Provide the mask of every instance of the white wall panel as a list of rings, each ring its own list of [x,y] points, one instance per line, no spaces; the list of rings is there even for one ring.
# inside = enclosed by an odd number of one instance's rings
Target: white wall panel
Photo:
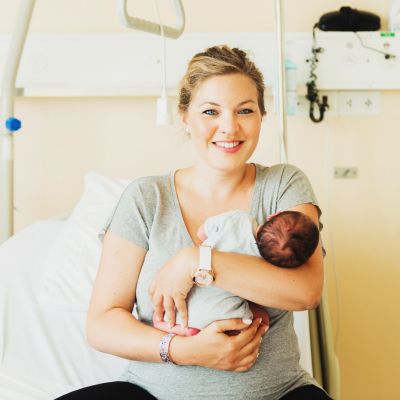
[[[161,41],[160,37],[144,34],[116,34],[33,34],[28,37],[16,85],[25,88],[25,96],[69,96],[158,95],[161,82]],[[386,60],[382,54],[363,48],[354,33],[317,32],[318,45],[324,48],[317,70],[319,88],[327,90],[359,90],[366,89],[383,90],[400,89],[400,34],[390,37],[385,36],[380,32],[360,33],[366,45],[398,55],[395,59]],[[264,73],[267,86],[273,86],[275,74],[275,42],[273,33],[187,33],[177,40],[167,40],[167,86],[174,92],[189,60],[192,55],[210,45],[226,43],[232,46],[238,46],[250,52]],[[287,33],[286,40],[290,42],[291,56],[298,66],[298,85],[302,87],[309,78],[309,64],[305,61],[311,56],[311,33]],[[9,39],[9,35],[0,35],[0,73],[4,64]]]

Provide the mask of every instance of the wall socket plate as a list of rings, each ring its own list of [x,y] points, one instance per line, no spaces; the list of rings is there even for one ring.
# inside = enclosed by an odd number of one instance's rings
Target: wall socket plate
[[[339,179],[357,179],[358,177],[358,168],[356,167],[334,167],[334,178]]]
[[[325,94],[328,98],[328,103],[329,107],[324,114],[327,116],[336,116],[340,115],[347,116],[377,115],[380,113],[381,105],[381,97],[379,91],[372,91],[359,90],[355,91],[319,91],[320,100]],[[297,107],[297,111],[296,115],[301,116],[309,116],[309,101],[307,100],[305,95],[298,95]],[[315,107],[315,115],[318,116],[318,111]]]
[[[380,112],[380,92],[376,91],[368,91],[361,90],[357,91],[337,91],[337,99],[338,115],[378,115]]]

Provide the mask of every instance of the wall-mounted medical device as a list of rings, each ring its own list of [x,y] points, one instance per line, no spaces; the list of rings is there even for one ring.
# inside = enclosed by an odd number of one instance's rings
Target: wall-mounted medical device
[[[322,15],[317,24],[319,29],[325,31],[375,31],[380,29],[380,17],[375,14],[369,12],[356,10],[349,7],[341,7],[339,11],[330,12]]]
[[[339,11],[330,12],[322,15],[319,20],[314,26],[312,32],[313,36],[312,55],[307,61],[310,66],[310,71],[309,80],[307,83],[307,93],[306,98],[310,101],[309,110],[309,115],[311,120],[317,123],[322,121],[325,113],[329,106],[327,96],[322,96],[321,100],[317,86],[317,78],[316,71],[319,60],[318,56],[325,50],[321,47],[317,47],[316,36],[316,30],[317,28],[323,31],[331,31],[354,32],[358,38],[363,47],[383,54],[386,60],[396,57],[393,54],[377,49],[365,45],[357,31],[374,31],[379,30],[381,26],[380,21],[380,17],[372,13],[351,8],[352,7],[341,7]],[[320,112],[315,116],[315,107]]]

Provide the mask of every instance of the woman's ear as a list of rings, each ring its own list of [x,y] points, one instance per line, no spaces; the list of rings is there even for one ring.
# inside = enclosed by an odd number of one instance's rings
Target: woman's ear
[[[187,125],[187,116],[186,112],[180,112],[180,118],[183,125]]]
[[[182,113],[181,116],[181,121],[183,125],[184,132],[188,135],[190,135],[190,131],[188,125],[186,115],[186,113]]]

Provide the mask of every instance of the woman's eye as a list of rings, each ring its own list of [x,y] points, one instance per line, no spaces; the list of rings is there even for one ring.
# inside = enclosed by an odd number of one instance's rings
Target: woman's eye
[[[208,109],[204,111],[203,110],[203,114],[209,115],[212,116],[217,115],[217,111],[212,109]]]
[[[246,108],[241,110],[238,112],[241,114],[248,114],[253,113],[253,110],[251,109]]]

